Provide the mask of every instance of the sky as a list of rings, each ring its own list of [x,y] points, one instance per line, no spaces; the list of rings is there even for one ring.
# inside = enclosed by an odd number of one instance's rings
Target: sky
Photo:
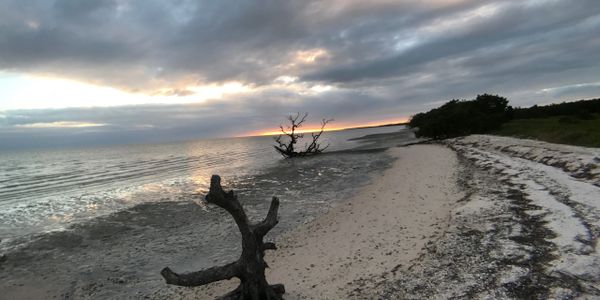
[[[514,107],[599,97],[600,90],[600,0],[425,0],[421,1],[387,0],[254,0],[206,1],[184,0],[0,0],[0,149],[18,149],[34,147],[159,142],[189,139],[249,135],[274,130],[291,113],[308,111],[314,124],[325,118],[334,118],[336,127],[404,121],[415,113],[433,108],[451,99],[473,99],[477,94],[490,93],[506,96]]]

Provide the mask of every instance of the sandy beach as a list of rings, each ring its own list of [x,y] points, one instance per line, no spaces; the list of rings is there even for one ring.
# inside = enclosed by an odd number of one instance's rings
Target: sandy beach
[[[286,284],[286,299],[408,299],[491,298],[498,299],[535,298],[569,299],[574,297],[593,298],[600,296],[600,254],[597,243],[600,226],[600,189],[597,185],[597,170],[598,150],[526,140],[488,136],[471,136],[466,138],[446,141],[445,145],[417,145],[387,150],[396,158],[393,166],[339,206],[313,221],[300,227],[278,240],[279,249],[267,257],[272,267],[268,275],[270,282]],[[200,288],[188,296],[210,299],[236,286],[234,281]]]
[[[346,299],[354,296],[359,299],[362,292],[371,292],[375,288],[373,278],[384,279],[400,270],[408,270],[423,253],[425,246],[440,238],[449,224],[452,208],[464,195],[456,185],[458,159],[453,151],[441,145],[417,145],[401,148],[392,148],[387,151],[396,158],[393,166],[372,180],[371,184],[361,189],[354,195],[324,215],[279,238],[277,242],[279,249],[267,255],[267,261],[271,267],[268,272],[268,280],[273,283],[283,283],[286,288],[285,299]],[[197,294],[188,296],[211,299],[234,288],[238,282],[214,284],[197,289]]]
[[[370,185],[362,189],[342,206],[334,208],[330,212],[314,221],[301,227],[280,241],[281,249],[270,258],[272,269],[268,276],[271,281],[284,283],[287,288],[289,299],[346,299],[357,291],[373,289],[370,278],[385,277],[387,273],[400,269],[408,269],[417,260],[428,243],[432,243],[442,235],[450,220],[452,206],[464,196],[456,186],[457,156],[449,149],[435,144],[403,148],[393,148],[388,151],[397,158],[394,165]]]
[[[276,241],[279,250],[267,252],[268,282],[285,284],[285,299],[417,299],[484,298],[503,299],[542,298],[563,299],[600,297],[600,253],[598,243],[600,232],[600,189],[598,178],[600,150],[503,137],[474,135],[433,144],[423,144],[390,148],[378,154],[393,157],[393,162],[385,171],[374,174],[367,182],[339,201],[332,203],[327,212],[267,239]],[[240,240],[226,213],[213,214],[192,202],[176,204],[145,205],[110,216],[102,223],[87,225],[37,241],[19,252],[9,253],[2,263],[4,296],[14,299],[62,298],[67,299],[110,299],[117,293],[127,299],[213,299],[237,287],[236,280],[218,282],[201,287],[189,288],[166,285],[158,273],[160,266],[173,266],[177,270],[195,270],[207,267],[197,265],[198,257],[209,253],[206,247],[211,246],[215,252],[223,245],[197,245],[199,215],[221,221],[227,232],[205,231],[219,239]],[[211,264],[217,266],[230,260],[226,257]],[[319,197],[316,190],[301,197]],[[264,210],[253,212],[255,216],[263,216]],[[173,219],[165,226],[165,217]]]

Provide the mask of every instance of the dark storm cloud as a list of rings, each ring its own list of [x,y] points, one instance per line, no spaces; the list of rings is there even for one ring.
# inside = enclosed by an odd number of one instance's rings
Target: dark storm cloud
[[[343,91],[327,92],[320,95],[300,96],[285,89],[269,89],[269,90],[233,99],[215,100],[200,104],[154,105],[146,105],[111,107],[15,110],[4,112],[0,117],[0,135],[2,139],[0,150],[8,149],[37,147],[50,145],[63,146],[73,143],[90,145],[112,143],[153,142],[161,142],[186,139],[229,136],[261,131],[267,128],[275,129],[288,114],[303,111],[311,111],[310,120],[311,124],[317,124],[321,118],[340,117],[347,120],[371,120],[363,114],[370,106],[387,107],[389,111],[381,112],[380,116],[396,117],[403,112],[392,108],[388,100],[371,96],[355,91]],[[93,127],[72,128],[55,126],[35,127],[35,125],[54,125],[59,122],[90,123],[100,125]]]
[[[570,50],[592,49],[596,46],[569,43],[557,45],[552,33],[579,26],[598,18],[600,3],[594,0],[568,1],[369,1],[276,1],[268,0],[208,1],[108,0],[90,1],[68,0],[4,0],[0,5],[0,68],[7,70],[56,74],[137,91],[152,93],[154,89],[182,90],[185,85],[236,80],[252,84],[268,84],[281,75],[299,76],[306,80],[349,84],[358,81],[387,79],[417,72],[433,62],[471,55],[482,49],[501,48],[505,56],[529,46],[541,48],[541,52],[528,54],[530,59],[518,61],[520,68],[539,68],[545,51],[564,49],[562,56],[551,57],[556,62],[575,58],[568,55]],[[296,51],[322,49],[328,54],[316,64],[293,64]],[[580,56],[559,66],[568,67],[572,64],[597,64],[595,60]],[[574,33],[582,39],[596,38],[594,25]],[[491,63],[492,56],[468,67],[485,71]],[[496,9],[486,15],[486,9]]]
[[[480,49],[501,48],[504,54],[509,55],[529,46],[543,48],[539,53],[529,53],[530,61],[519,61],[521,68],[537,68],[541,64],[537,60],[539,55],[545,55],[544,51],[564,50],[562,56],[550,57],[549,64],[566,59],[574,59],[573,64],[592,64],[597,65],[595,57],[574,57],[569,51],[584,49],[597,51],[596,45],[587,45],[579,43],[556,43],[557,39],[564,38],[563,30],[573,27],[580,27],[574,33],[582,40],[596,38],[598,21],[600,10],[600,2],[591,0],[589,1],[548,1],[543,5],[525,5],[525,1],[517,1],[511,2],[497,1],[497,11],[486,18],[476,16],[467,25],[449,29],[439,28],[440,34],[422,42],[404,52],[386,57],[377,57],[372,60],[365,60],[343,66],[335,66],[306,75],[305,78],[309,80],[340,82],[385,78],[413,72],[424,65],[439,60],[447,60],[459,56],[468,55]],[[486,61],[481,61],[476,67],[483,69],[497,62],[489,56]],[[581,23],[589,22],[594,25],[581,28]],[[562,68],[571,67],[567,64],[561,64]]]
[[[36,124],[47,124],[57,122],[76,122],[102,124],[107,125],[94,128],[96,131],[133,128],[135,129],[162,128],[176,129],[200,126],[199,134],[205,134],[201,127],[211,124],[219,130],[206,136],[217,136],[225,134],[232,134],[274,127],[290,113],[298,111],[320,111],[314,115],[315,121],[327,116],[340,115],[350,116],[359,114],[370,106],[389,102],[385,99],[379,98],[355,91],[341,91],[327,92],[319,95],[303,96],[292,93],[285,89],[270,89],[264,91],[230,99],[214,100],[199,104],[147,105],[81,108],[47,109],[13,110],[5,112],[0,117],[0,130],[9,131],[28,131],[27,125]]]
[[[78,136],[120,136],[122,140],[142,140],[221,136],[274,127],[285,114],[299,111],[320,112],[313,118],[330,117],[354,122],[405,117],[453,98],[471,98],[479,93],[490,92],[508,96],[513,104],[518,105],[596,97],[600,80],[600,2],[596,0],[461,0],[398,1],[310,0],[285,1],[265,0],[203,1],[114,0],[0,0],[0,71],[49,74],[148,94],[187,97],[193,94],[193,85],[240,81],[251,87],[252,91],[192,105],[150,105],[102,108],[78,108],[0,112],[0,135],[16,141],[30,135],[46,138],[63,134]],[[107,125],[87,128],[29,128],[22,125],[53,122],[89,122]],[[294,84],[272,84],[280,76],[298,77]],[[332,85],[331,91],[318,93],[309,92],[313,85]]]
[[[115,0],[93,1],[63,0],[48,1],[18,0],[5,0],[0,5],[0,68],[21,71],[51,73],[132,89],[149,89],[170,84],[175,85],[183,78],[204,81],[242,80],[253,83],[267,83],[286,72],[301,73],[297,68],[287,66],[295,51],[322,47],[333,54],[330,63],[343,63],[386,54],[390,51],[389,38],[404,26],[413,26],[472,5],[472,1],[444,7],[413,4],[406,2],[375,2],[370,5],[352,1],[276,1],[262,0],[240,1],[179,1],[169,2],[153,0]],[[303,72],[315,67],[303,66]]]

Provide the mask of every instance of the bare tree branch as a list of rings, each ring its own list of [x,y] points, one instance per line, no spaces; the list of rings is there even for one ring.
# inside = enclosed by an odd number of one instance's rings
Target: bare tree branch
[[[267,242],[263,244],[263,251],[266,250],[277,250],[277,247],[275,243],[271,242]]]
[[[299,139],[303,139],[304,135],[295,131],[302,126],[308,116],[308,112],[301,116],[299,112],[297,114],[288,116],[289,126],[287,126],[287,131],[281,124],[280,127],[282,134],[274,138],[277,145],[273,145],[277,152],[287,158],[292,157],[303,156],[321,153],[323,150],[327,149],[329,145],[322,147],[318,142],[318,140],[321,136],[327,124],[333,121],[333,119],[323,119],[321,125],[320,131],[317,133],[311,133],[311,140],[310,144],[305,144],[305,149],[301,151],[296,151],[295,146]],[[285,142],[282,137],[287,137]]]
[[[243,208],[232,191],[227,193],[222,189],[221,184],[221,178],[217,175],[213,175],[211,178],[210,188],[208,193],[205,198],[209,203],[215,204],[229,212],[233,217],[242,235],[247,234],[250,232],[249,224],[248,219]]]
[[[240,299],[259,300],[266,299],[279,300],[285,291],[282,284],[269,285],[265,276],[265,270],[268,266],[264,260],[265,250],[274,250],[278,248],[271,242],[264,243],[263,238],[277,223],[277,213],[279,206],[279,200],[273,196],[267,216],[262,222],[255,224],[250,223],[242,206],[233,191],[225,192],[221,186],[221,178],[217,175],[212,175],[209,192],[205,197],[207,201],[224,209],[232,215],[242,235],[242,254],[238,260],[224,266],[214,267],[200,271],[181,274],[176,273],[167,267],[162,270],[161,274],[168,284],[183,286],[198,286],[217,281],[230,279],[236,277],[240,279],[240,286],[233,291],[225,295],[220,299]]]
[[[190,287],[195,286],[199,286],[222,280],[228,280],[237,276],[240,272],[238,262],[234,262],[223,266],[213,267],[200,271],[181,274],[174,273],[171,269],[167,267],[162,270],[161,274],[165,279],[167,284],[171,284],[181,286],[186,286]]]
[[[279,201],[277,197],[273,197],[268,213],[265,219],[261,222],[257,224],[254,230],[257,235],[262,238],[270,230],[277,225],[278,222],[277,213],[279,205]]]
[[[332,119],[323,119],[321,123],[321,128],[319,132],[315,134],[316,133],[311,133],[312,139],[312,141],[310,145],[309,144],[306,151],[312,153],[319,153],[329,147],[329,144],[327,145],[323,148],[321,148],[321,146],[318,142],[318,140],[324,131],[325,126],[329,123],[335,120]]]

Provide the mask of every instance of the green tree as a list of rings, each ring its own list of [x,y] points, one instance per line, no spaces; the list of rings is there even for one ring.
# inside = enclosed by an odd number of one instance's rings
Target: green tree
[[[503,123],[511,118],[513,113],[512,107],[508,105],[508,99],[497,95],[484,94],[478,96],[473,100],[452,100],[439,107],[424,113],[417,114],[410,119],[409,126],[417,129],[416,134],[419,137],[428,137],[436,139],[442,139],[478,133],[484,133],[497,128]]]

